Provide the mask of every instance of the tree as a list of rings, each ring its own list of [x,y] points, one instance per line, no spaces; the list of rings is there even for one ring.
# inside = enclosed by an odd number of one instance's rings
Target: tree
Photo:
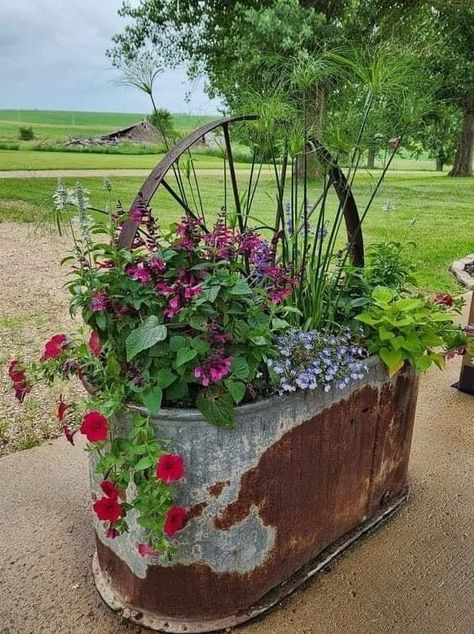
[[[451,176],[472,176],[474,140],[474,6],[468,3],[452,2],[442,2],[439,6],[437,16],[438,30],[441,40],[441,45],[433,52],[433,65],[443,78],[442,89],[443,96],[462,110],[463,117],[462,128],[459,137],[453,168],[450,173]]]
[[[452,105],[441,102],[436,102],[432,111],[426,114],[423,118],[415,136],[415,144],[422,150],[427,151],[430,158],[435,159],[436,165],[436,171],[443,171],[443,167],[447,164],[452,164],[456,153],[457,143],[461,128],[460,124],[461,120],[459,109]]]
[[[438,84],[435,102],[450,105],[458,110],[462,116],[462,124],[458,138],[453,168],[450,173],[451,176],[472,176],[474,139],[474,7],[471,3],[458,0],[436,0],[424,4],[420,18],[414,30],[420,52],[420,63],[429,77]]]
[[[261,73],[262,67],[269,68],[272,63],[276,64],[300,54],[311,53],[333,47],[340,39],[341,28],[335,21],[337,10],[345,6],[347,0],[340,0],[332,3],[316,2],[299,2],[295,0],[269,0],[261,2],[246,0],[239,2],[219,2],[212,0],[196,3],[178,3],[168,0],[143,0],[138,7],[132,8],[126,3],[120,13],[133,19],[133,23],[126,26],[123,33],[114,37],[115,46],[109,53],[115,66],[136,58],[145,42],[149,42],[157,49],[165,62],[170,65],[176,65],[186,60],[191,75],[204,73],[209,80],[208,90],[211,96],[219,95],[231,110],[237,106],[242,92],[260,88],[269,79]],[[319,5],[331,8],[331,14],[318,11]]]
[[[121,14],[131,20],[122,33],[114,37],[115,47],[108,53],[115,64],[135,57],[143,46],[155,46],[165,63],[174,65],[187,61],[191,74],[205,73],[209,81],[208,93],[222,97],[229,111],[251,110],[252,94],[258,98],[265,94],[266,102],[261,107],[267,111],[280,108],[279,92],[285,93],[284,103],[298,109],[298,101],[305,100],[304,112],[315,133],[320,137],[323,126],[328,134],[332,123],[337,122],[346,129],[348,107],[354,115],[354,129],[359,129],[358,121],[366,106],[358,94],[352,94],[352,102],[347,98],[354,85],[347,77],[343,80],[332,72],[326,53],[337,48],[348,48],[348,36],[352,49],[354,44],[367,49],[382,46],[381,28],[378,24],[385,23],[387,34],[390,14],[400,20],[408,20],[407,3],[389,0],[266,0],[258,2],[254,0],[230,1],[205,0],[194,3],[178,3],[174,0],[141,0],[137,7],[124,3]],[[371,105],[380,110],[377,125],[371,130],[367,129],[368,139],[358,140],[357,145],[364,141],[367,150],[386,142],[390,122],[385,123],[383,118],[389,100],[393,102],[396,95],[385,92],[383,100],[379,91],[376,104]],[[285,86],[279,81],[282,75],[294,78]],[[391,62],[392,52],[383,56],[385,67]],[[412,0],[408,4],[417,5],[423,0]],[[292,67],[291,73],[286,72],[288,65]],[[398,47],[397,56],[403,47]]]

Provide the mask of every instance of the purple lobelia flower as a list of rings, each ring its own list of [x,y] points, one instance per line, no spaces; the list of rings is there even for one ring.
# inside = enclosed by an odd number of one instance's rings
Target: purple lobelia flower
[[[342,390],[352,381],[361,379],[367,370],[367,365],[363,363],[363,359],[368,356],[367,351],[352,340],[352,336],[349,329],[339,334],[332,334],[325,331],[311,331],[307,332],[294,330],[278,338],[277,346],[280,355],[268,361],[268,366],[276,378],[280,393],[294,391],[298,389],[306,390],[321,387],[327,392],[333,387]]]

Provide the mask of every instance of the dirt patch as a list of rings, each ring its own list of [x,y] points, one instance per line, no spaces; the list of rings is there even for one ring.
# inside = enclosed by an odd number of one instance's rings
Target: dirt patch
[[[64,286],[67,271],[59,265],[70,247],[68,240],[57,236],[52,230],[35,231],[34,227],[23,224],[6,222],[0,224],[0,242],[2,246],[0,258],[0,338],[2,345],[0,352],[0,455],[11,451],[30,448],[45,439],[57,436],[62,433],[55,416],[56,403],[61,391],[68,397],[80,390],[79,386],[55,384],[52,394],[48,388],[36,388],[28,397],[23,405],[18,404],[12,394],[6,370],[10,358],[30,359],[40,356],[44,341],[57,332],[69,332],[79,326],[70,319],[68,312],[68,294]]]

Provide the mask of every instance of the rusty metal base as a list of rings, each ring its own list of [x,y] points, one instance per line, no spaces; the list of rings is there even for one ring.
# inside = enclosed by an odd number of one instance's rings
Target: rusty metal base
[[[259,616],[273,607],[318,573],[339,556],[342,552],[391,518],[408,499],[408,491],[403,497],[370,520],[365,522],[336,542],[331,545],[287,580],[269,592],[253,606],[241,613],[221,619],[211,621],[176,620],[149,613],[138,611],[121,600],[113,590],[107,577],[103,574],[98,561],[97,552],[94,556],[92,567],[96,586],[103,600],[112,610],[121,612],[122,617],[144,627],[160,632],[166,632],[176,634],[202,634],[208,632],[213,632],[236,626]]]

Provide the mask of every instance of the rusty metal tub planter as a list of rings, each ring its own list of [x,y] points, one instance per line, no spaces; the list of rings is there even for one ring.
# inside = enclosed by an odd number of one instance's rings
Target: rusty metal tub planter
[[[169,564],[153,557],[140,557],[135,544],[147,539],[131,515],[129,533],[112,540],[105,538],[102,525],[96,524],[97,550],[93,565],[96,584],[106,604],[138,623],[165,632],[207,632],[236,625],[262,613],[312,575],[363,534],[392,514],[408,496],[407,473],[418,386],[417,376],[408,367],[390,379],[379,360],[371,358],[366,376],[342,390],[297,392],[237,408],[235,429],[223,429],[208,424],[196,410],[164,410],[153,421],[159,438],[170,440],[170,449],[186,457],[186,478],[175,487],[176,503],[189,509],[189,522],[176,538],[180,553]],[[91,469],[93,490],[98,492],[97,478]]]

